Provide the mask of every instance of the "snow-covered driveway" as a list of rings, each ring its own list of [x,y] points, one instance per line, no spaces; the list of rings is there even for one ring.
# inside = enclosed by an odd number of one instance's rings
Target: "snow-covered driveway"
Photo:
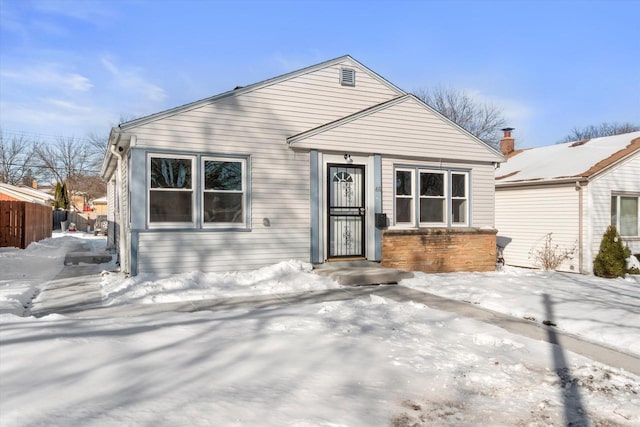
[[[60,270],[55,260],[69,243],[69,237],[44,240],[33,249],[0,253],[0,271],[11,272],[0,280],[0,423],[1,426],[27,426],[75,425],[92,426],[150,425],[291,426],[530,425],[640,425],[640,377],[608,367],[554,345],[513,334],[494,326],[410,302],[399,303],[374,295],[352,300],[254,310],[248,309],[223,312],[162,313],[128,317],[88,319],[51,315],[39,319],[15,315],[28,297]],[[622,314],[614,323],[607,307],[621,307],[632,313],[638,289],[621,283],[613,291],[589,289],[593,284],[576,275],[573,289],[557,276],[516,271],[483,275],[463,274],[427,276],[409,285],[461,289],[459,298],[474,303],[509,300],[501,305],[519,315],[543,319],[546,314],[538,305],[545,294],[552,299],[559,329],[573,324],[579,307],[617,325],[596,330],[601,336],[624,337],[636,331],[636,318]],[[158,277],[148,276],[129,279],[113,274],[104,277],[105,304],[154,304],[163,300],[182,301],[256,293],[267,294],[299,289],[324,289],[336,286],[313,277],[305,264],[292,262],[245,274],[212,275],[199,273]],[[476,291],[482,280],[497,283]],[[45,265],[45,271],[37,272],[28,265]],[[587,339],[601,339],[586,332]]]

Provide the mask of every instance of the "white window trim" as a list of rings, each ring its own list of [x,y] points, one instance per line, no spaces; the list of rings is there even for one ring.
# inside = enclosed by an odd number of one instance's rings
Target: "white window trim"
[[[451,212],[451,227],[468,227],[469,223],[470,209],[469,184],[469,172],[452,170],[449,175],[451,180],[451,196],[449,202],[451,206],[450,210]],[[466,200],[467,203],[466,208],[465,222],[453,222],[453,200]],[[465,197],[454,197],[452,193],[453,193],[453,175],[463,175],[465,178]]]
[[[416,191],[415,168],[396,168],[394,171],[393,181],[394,185],[394,202],[393,206],[394,212],[394,219],[395,225],[399,228],[414,228],[416,220],[415,218],[416,212],[415,204],[416,202]],[[397,188],[396,179],[397,181],[397,172],[409,172],[411,175],[411,195],[409,196],[396,194]],[[399,222],[397,219],[397,204],[396,202],[398,198],[405,199],[410,199],[410,222]]]
[[[454,167],[448,168],[436,168],[423,165],[394,165],[393,172],[393,224],[392,228],[396,229],[419,228],[466,228],[471,226],[471,214],[472,210],[471,203],[472,198],[471,193],[471,170],[465,169],[459,169]],[[421,198],[441,198],[439,197],[420,196],[420,172],[444,174],[445,196],[445,205],[444,222],[419,222],[420,216],[420,207],[419,203]],[[397,221],[396,202],[396,171],[407,171],[412,172],[412,195],[413,200],[412,205],[412,223],[400,222]],[[452,183],[451,184],[453,174],[465,175],[466,213],[466,222],[462,223],[453,223],[452,212],[452,201],[455,199],[463,199],[459,197],[454,198],[451,193]]]
[[[449,208],[450,201],[449,190],[450,187],[449,182],[449,171],[445,170],[440,170],[421,168],[418,169],[417,182],[417,194],[416,194],[418,203],[416,211],[418,216],[417,218],[419,227],[447,227],[450,209]],[[420,222],[420,210],[421,206],[420,201],[423,199],[444,200],[443,222]],[[443,196],[423,196],[420,194],[421,190],[420,185],[420,175],[424,173],[435,174],[439,174],[443,176]]]
[[[200,214],[202,218],[202,229],[246,229],[248,226],[248,188],[247,165],[247,159],[243,157],[223,156],[202,156],[200,164],[202,173],[200,177],[202,202],[200,208]],[[243,222],[205,222],[205,217],[204,208],[205,210],[204,195],[206,192],[216,192],[239,193],[243,194],[242,200],[243,202]],[[204,162],[207,161],[237,162],[241,163],[242,183],[242,191],[232,190],[206,190],[205,181],[205,171]]]
[[[198,174],[196,156],[192,155],[164,154],[162,153],[147,153],[147,157],[146,174],[147,178],[146,189],[147,198],[146,203],[146,217],[147,227],[150,229],[175,228],[195,228],[196,224],[196,205],[197,189],[195,185]],[[151,188],[151,158],[187,159],[191,161],[191,193],[192,191],[191,206],[192,217],[191,221],[179,222],[151,222],[151,201],[150,197],[152,191],[187,191],[178,189],[157,189],[155,190]]]
[[[622,238],[635,239],[640,238],[640,194],[636,193],[612,192],[610,197],[615,198],[616,202],[616,224],[610,224],[616,227],[616,229]],[[636,219],[638,223],[637,225],[638,235],[626,235],[622,234],[620,223],[621,218],[620,211],[621,197],[636,198],[638,205],[638,215]]]

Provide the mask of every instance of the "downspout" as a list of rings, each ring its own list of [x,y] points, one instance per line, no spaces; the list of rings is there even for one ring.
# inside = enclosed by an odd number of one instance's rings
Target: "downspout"
[[[123,224],[125,217],[123,209],[122,196],[121,197],[122,187],[122,165],[123,159],[122,154],[117,151],[115,143],[110,146],[110,151],[117,159],[117,169],[118,171],[116,183],[117,189],[116,193],[119,199],[118,202],[120,223],[119,228],[119,249],[120,267],[122,272],[123,262],[123,257],[126,252],[126,239]]]
[[[583,260],[584,262],[583,247],[583,188],[578,180],[576,182],[575,187],[578,192],[579,213],[578,224],[578,251],[579,273],[584,275]]]

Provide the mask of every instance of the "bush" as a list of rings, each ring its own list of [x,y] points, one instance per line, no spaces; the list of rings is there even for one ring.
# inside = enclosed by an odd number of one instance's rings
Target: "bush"
[[[530,251],[529,257],[533,259],[534,263],[547,271],[556,270],[564,261],[573,259],[573,256],[576,250],[575,244],[572,248],[560,248],[558,244],[554,244],[552,240],[552,232],[545,235],[543,247]]]
[[[628,258],[627,259],[627,273],[630,274],[636,275],[640,275],[640,254],[633,254]]]
[[[626,267],[626,260],[630,255],[630,250],[623,246],[621,237],[614,226],[609,226],[603,236],[600,246],[599,252],[594,261],[594,275],[606,278],[625,277]]]

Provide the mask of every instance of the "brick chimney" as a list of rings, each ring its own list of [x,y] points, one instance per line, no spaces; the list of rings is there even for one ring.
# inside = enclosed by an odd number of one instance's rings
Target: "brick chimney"
[[[513,128],[504,128],[501,129],[504,133],[503,137],[500,140],[500,149],[504,156],[508,157],[512,153],[514,152],[515,148],[515,139],[511,136],[511,132],[515,129]]]

